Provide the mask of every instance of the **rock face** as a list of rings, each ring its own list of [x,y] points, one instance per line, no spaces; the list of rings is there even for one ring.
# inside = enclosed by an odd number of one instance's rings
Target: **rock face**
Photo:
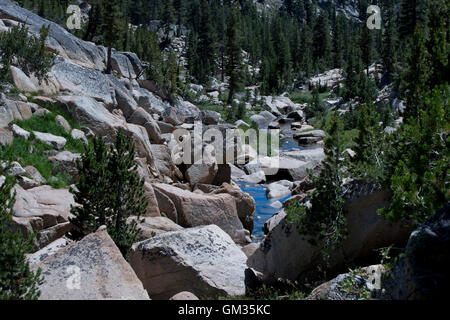
[[[450,284],[449,266],[450,262],[450,203],[441,210],[428,221],[412,233],[406,248],[405,257],[399,261],[392,271],[391,280],[386,284],[387,298],[398,300],[428,300],[441,299],[448,296],[448,292]]]
[[[182,291],[189,291],[201,298],[207,298],[230,295],[241,295],[245,294],[244,277],[246,256],[233,242],[231,238],[216,225],[207,226],[166,233],[133,245],[130,257],[130,263],[152,299],[167,299]]]
[[[329,266],[330,272],[346,269],[348,265],[355,261],[378,259],[374,250],[392,245],[404,246],[409,235],[410,229],[399,224],[395,224],[383,219],[377,212],[378,209],[386,207],[389,203],[390,194],[374,185],[355,182],[349,188],[349,195],[345,205],[348,228],[348,237],[344,242],[342,247],[330,253]],[[267,236],[258,249],[249,259],[248,263],[250,267],[264,274],[291,280],[302,280],[315,277],[315,267],[321,263],[320,249],[306,240],[304,235],[298,233],[296,226],[288,223],[286,215],[277,215],[277,223],[271,223]]]
[[[125,260],[105,229],[101,229],[95,233],[90,235],[80,241],[70,244],[41,262],[32,266],[36,269],[41,267],[45,282],[39,287],[41,291],[40,300],[149,300],[148,295],[133,270]]]
[[[210,195],[208,194],[198,194],[169,185],[161,184],[154,184],[153,187],[170,199],[176,208],[178,224],[184,227],[191,227],[215,224],[231,236],[234,241],[241,243],[245,243],[245,232],[242,224],[238,217],[235,199],[231,195],[225,194]]]

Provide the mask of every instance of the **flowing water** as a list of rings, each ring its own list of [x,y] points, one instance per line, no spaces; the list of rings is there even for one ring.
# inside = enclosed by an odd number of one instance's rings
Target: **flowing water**
[[[291,197],[291,194],[281,199],[268,199],[266,193],[266,186],[263,184],[251,184],[240,181],[235,181],[241,188],[241,190],[251,195],[255,200],[256,204],[256,208],[253,233],[252,235],[253,241],[259,241],[264,234],[262,228],[265,222],[282,209],[282,203]],[[292,132],[289,125],[285,125],[280,128],[284,136],[280,140],[280,151],[289,151],[297,149],[299,150],[306,149],[298,145],[298,144],[293,138]]]

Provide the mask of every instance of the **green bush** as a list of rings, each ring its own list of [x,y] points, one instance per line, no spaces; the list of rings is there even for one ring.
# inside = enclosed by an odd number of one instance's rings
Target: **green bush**
[[[9,78],[9,68],[13,63],[27,74],[34,74],[40,81],[46,78],[48,72],[54,63],[54,55],[46,50],[45,43],[49,31],[49,27],[43,26],[40,32],[40,38],[28,37],[28,28],[23,24],[13,27],[8,31],[0,33],[0,60],[3,66],[0,70],[0,79],[4,80]]]
[[[41,271],[33,272],[30,268],[29,263],[27,262],[25,254],[32,251],[35,234],[31,235],[26,238],[23,236],[20,230],[16,230],[12,225],[13,207],[15,200],[15,194],[11,193],[12,183],[6,182],[0,189],[0,285],[0,300],[36,300],[40,295],[38,287],[42,282]]]

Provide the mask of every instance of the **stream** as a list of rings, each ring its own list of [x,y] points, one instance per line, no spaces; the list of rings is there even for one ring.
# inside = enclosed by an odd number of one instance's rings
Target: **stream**
[[[266,184],[254,184],[242,181],[235,181],[240,187],[242,191],[248,193],[253,197],[256,203],[256,209],[254,221],[254,227],[252,235],[253,242],[258,242],[264,234],[262,228],[267,220],[268,220],[275,214],[281,211],[282,207],[282,203],[291,197],[291,194],[281,199],[268,199],[266,193]],[[293,135],[290,124],[285,125],[281,125],[280,130],[282,134],[280,141],[280,151],[302,150],[307,148],[301,146],[293,139]]]

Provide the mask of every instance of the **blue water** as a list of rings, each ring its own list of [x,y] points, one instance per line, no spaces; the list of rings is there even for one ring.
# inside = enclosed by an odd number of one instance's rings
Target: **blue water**
[[[290,195],[285,197],[281,199],[268,199],[266,195],[266,187],[263,185],[250,184],[240,181],[242,182],[235,182],[240,185],[241,189],[245,192],[249,194],[255,199],[256,205],[256,209],[255,216],[253,233],[252,235],[253,241],[258,241],[264,234],[262,230],[264,223],[276,213],[280,212],[282,208],[280,207],[272,207],[271,205],[279,201],[281,203],[282,203],[292,196]]]
[[[277,202],[282,203],[291,197],[291,194],[281,199],[268,199],[266,195],[266,189],[265,185],[251,184],[241,181],[235,181],[240,186],[241,190],[251,195],[255,199],[256,205],[256,209],[254,223],[254,227],[252,235],[253,241],[256,242],[261,239],[264,234],[262,230],[264,223],[274,215],[282,210],[282,206],[274,207],[272,205]],[[283,125],[281,128],[285,137],[280,140],[280,151],[290,151],[296,149],[302,149],[305,147],[300,147],[298,143],[293,139],[293,135],[289,125]]]

